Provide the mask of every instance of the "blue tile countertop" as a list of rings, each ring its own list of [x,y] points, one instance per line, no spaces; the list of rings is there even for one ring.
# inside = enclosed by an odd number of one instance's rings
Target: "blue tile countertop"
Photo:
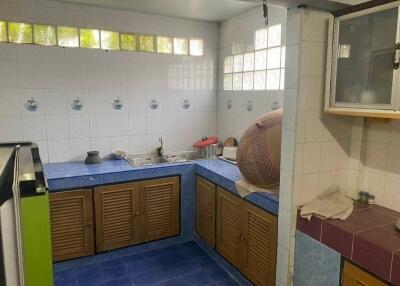
[[[50,192],[89,187],[100,185],[168,176],[181,175],[181,185],[193,184],[189,189],[194,190],[194,175],[197,174],[202,176],[216,184],[234,193],[238,194],[235,186],[235,182],[243,178],[237,166],[227,162],[217,159],[211,159],[209,160],[202,160],[180,163],[171,163],[147,166],[133,167],[124,160],[104,160],[101,164],[95,165],[87,165],[82,162],[51,163],[44,166],[45,175],[48,181]],[[243,198],[274,214],[278,215],[279,198],[275,195],[264,193],[253,193]]]

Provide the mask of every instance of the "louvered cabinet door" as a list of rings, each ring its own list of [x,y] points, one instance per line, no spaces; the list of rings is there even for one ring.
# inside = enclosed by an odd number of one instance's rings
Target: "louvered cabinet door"
[[[276,257],[277,255],[277,217],[276,217],[261,209],[247,202],[243,202],[243,248],[242,271],[248,278],[252,282],[256,285],[271,286],[275,286]]]
[[[180,233],[180,219],[179,215],[180,201],[180,186],[178,177],[169,177],[171,178],[166,178],[151,180],[140,182],[141,217],[141,232],[143,241],[150,241],[177,235]]]
[[[241,255],[242,252],[241,247],[241,218],[242,202],[240,198],[220,188],[217,188],[217,232],[216,247],[217,251],[231,263],[238,268],[240,267]]]
[[[127,246],[138,243],[140,239],[139,226],[139,194],[138,183],[124,183],[126,184],[121,184],[98,187],[94,189],[96,224],[96,247],[98,251],[104,251]]]
[[[343,271],[343,286],[387,286],[389,285],[382,282],[356,266],[352,264],[347,261],[344,262]]]
[[[92,190],[75,190],[66,192],[50,193],[50,210],[51,228],[52,240],[53,262],[60,261],[94,254],[93,223]]]
[[[214,184],[199,176],[197,176],[196,181],[196,231],[198,235],[212,247],[216,246],[215,245],[215,209],[216,191],[216,187]]]

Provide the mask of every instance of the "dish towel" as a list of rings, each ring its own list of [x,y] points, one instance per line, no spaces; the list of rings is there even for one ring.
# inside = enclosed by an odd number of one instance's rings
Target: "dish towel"
[[[279,187],[278,187],[274,189],[266,189],[255,186],[244,180],[239,180],[234,183],[239,194],[242,198],[252,193],[257,192],[264,192],[272,194],[278,194],[279,192]]]
[[[303,206],[301,209],[300,215],[304,218],[310,220],[313,215],[318,215],[327,218],[346,220],[351,214],[353,210],[353,201],[340,192],[340,188],[335,185],[327,189],[317,196],[311,201]]]

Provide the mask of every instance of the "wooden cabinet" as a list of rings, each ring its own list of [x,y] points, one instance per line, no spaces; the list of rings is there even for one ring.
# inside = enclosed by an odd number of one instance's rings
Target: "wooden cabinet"
[[[55,193],[50,193],[50,210],[52,241],[53,261],[60,261],[94,254],[93,225],[93,215],[92,190],[77,190]]]
[[[211,247],[215,247],[215,211],[216,191],[216,187],[214,184],[199,176],[197,176],[196,179],[196,231],[199,236]]]
[[[243,200],[229,192],[219,188],[217,190],[217,230],[216,247],[217,251],[242,272],[250,281],[256,285],[271,286],[275,285],[276,258],[277,250],[277,217],[274,216]]]
[[[96,223],[96,246],[98,251],[104,251],[134,244],[140,241],[139,214],[139,183],[128,183],[122,184],[97,187],[94,190],[95,211]]]
[[[216,247],[219,253],[225,257],[228,261],[236,267],[240,269],[240,263],[242,259],[241,254],[242,250],[241,241],[243,239],[241,229],[242,231],[241,218],[242,202],[240,198],[218,187],[217,192],[217,236]]]
[[[347,261],[345,261],[343,267],[343,274],[342,272],[343,278],[343,286],[388,286],[388,284],[386,284],[362,270],[356,266],[352,264]]]
[[[171,177],[159,179],[129,183],[104,186],[94,188],[94,193],[96,224],[96,247],[97,251],[104,251],[168,237],[178,235],[180,231],[180,186],[178,177]]]
[[[140,200],[141,208],[140,212],[142,241],[144,242],[163,238],[178,235],[180,231],[180,201],[179,196],[180,192],[179,179],[178,177],[171,177],[140,182]]]
[[[277,217],[274,216],[247,202],[243,202],[242,225],[243,246],[242,272],[256,285],[275,285],[276,256],[277,254]]]

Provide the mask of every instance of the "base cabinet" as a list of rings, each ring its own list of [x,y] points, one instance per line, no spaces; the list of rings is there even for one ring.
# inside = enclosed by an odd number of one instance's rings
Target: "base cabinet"
[[[150,241],[173,236],[178,235],[180,231],[180,194],[179,177],[171,177],[140,182],[140,221],[142,242]]]
[[[229,192],[219,188],[217,190],[217,228],[216,247],[217,251],[236,267],[255,285],[271,286],[275,286],[276,259],[277,251],[277,217],[274,216],[243,200]]]
[[[50,208],[53,251],[53,261],[58,261],[92,255],[96,252],[101,252],[136,244],[179,235],[180,231],[180,188],[179,177],[169,177],[159,179],[95,187],[94,189],[68,191],[50,194]]]
[[[347,261],[345,261],[343,267],[343,274],[342,272],[343,278],[343,286],[387,286],[389,285],[382,282],[356,266],[352,264]]]
[[[214,184],[199,176],[197,176],[196,179],[196,232],[210,247],[215,248],[215,220],[216,188]]]
[[[108,186],[96,187],[94,190],[95,212],[96,222],[96,247],[97,251],[105,251],[126,246],[140,242],[139,213],[139,187],[138,183],[128,183],[126,184],[121,184]]]
[[[92,190],[77,190],[65,192],[54,193],[50,193],[50,216],[52,240],[53,261],[60,261],[94,254],[93,223],[93,215]]]

